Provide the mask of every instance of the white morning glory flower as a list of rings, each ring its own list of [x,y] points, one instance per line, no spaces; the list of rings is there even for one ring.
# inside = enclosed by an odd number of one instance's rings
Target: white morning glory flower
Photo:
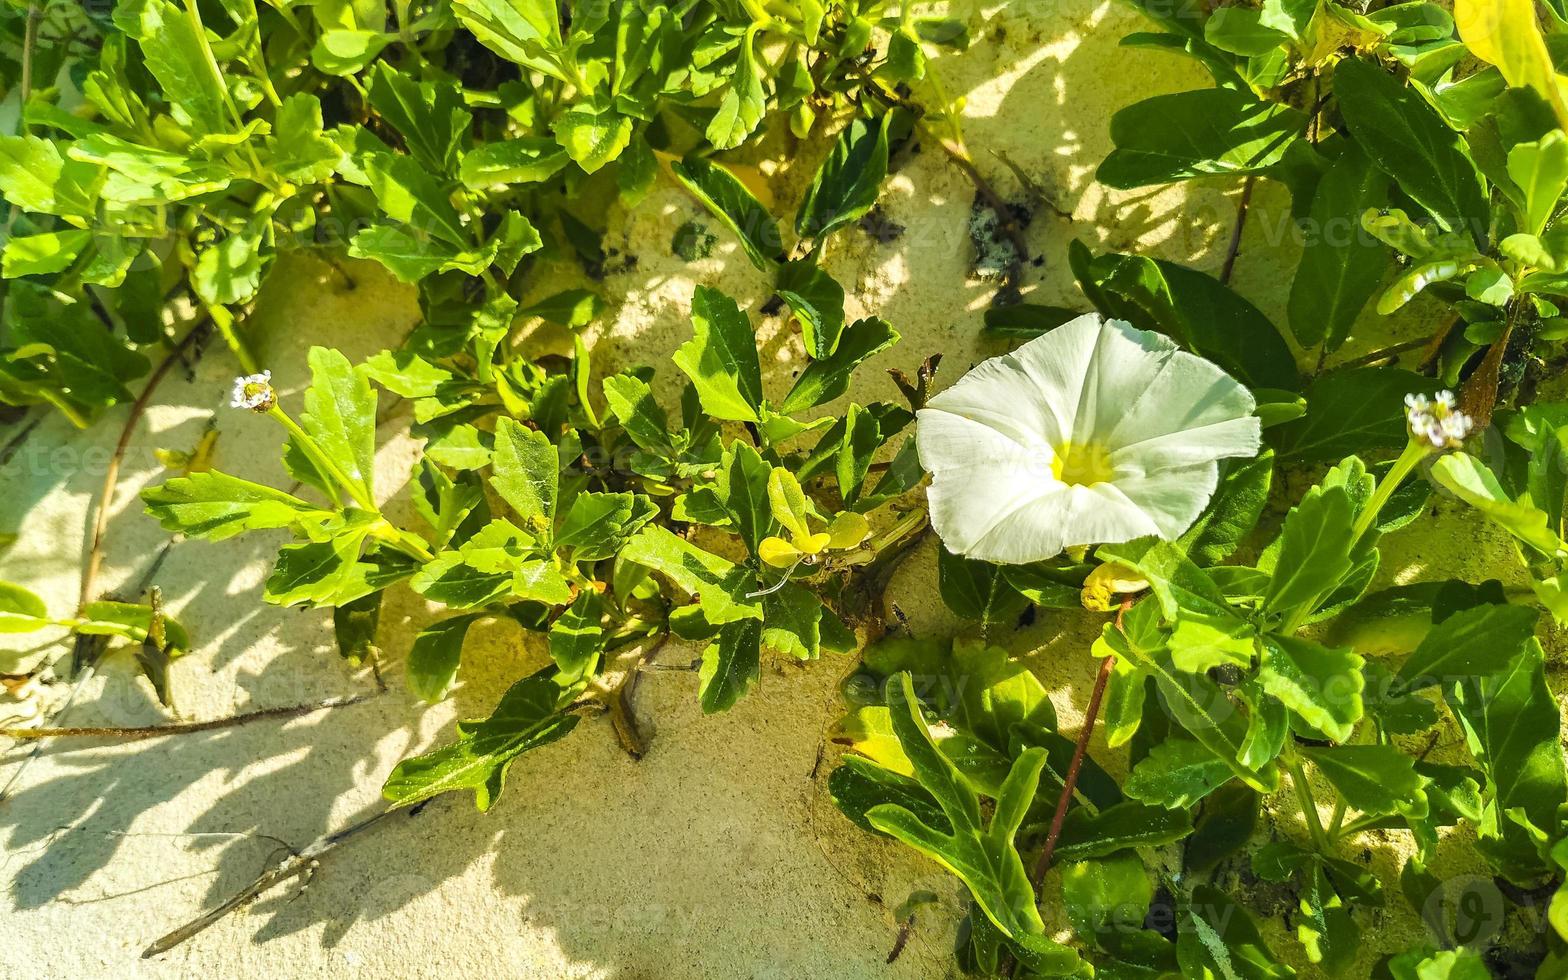
[[[1405,396],[1407,426],[1412,437],[1433,449],[1459,448],[1474,426],[1473,419],[1465,413],[1457,410],[1455,395],[1445,389],[1429,399],[1425,395],[1409,394]]]
[[[270,381],[270,369],[256,374],[236,378],[231,397],[231,407],[239,409],[247,409],[260,413],[267,413],[275,403],[276,396]]]
[[[1071,321],[1007,354],[981,363],[918,413],[917,443],[921,464],[934,476],[928,492],[932,525],[950,551],[981,560],[1021,564],[1050,558],[1073,546],[1123,542],[1150,535],[1170,540],[1185,532],[1204,510],[1218,483],[1218,459],[1255,456],[1262,442],[1252,394],[1213,363],[1180,349],[1167,337],[1090,314]]]

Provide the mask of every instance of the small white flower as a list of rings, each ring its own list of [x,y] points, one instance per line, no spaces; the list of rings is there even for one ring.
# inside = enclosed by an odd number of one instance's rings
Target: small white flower
[[[1121,542],[1151,535],[1170,540],[1187,530],[1202,512],[1218,484],[1218,459],[1255,456],[1262,442],[1251,393],[1209,361],[1178,349],[1168,337],[1086,314],[1005,355],[981,363],[918,413],[917,444],[922,465],[934,475],[928,492],[932,525],[951,552],[994,562],[1025,563],[1054,557],[1068,547]]]
[[[268,412],[276,402],[276,396],[270,380],[271,376],[270,371],[263,371],[259,373],[240,377],[235,379],[231,400],[231,407],[238,409],[247,409],[260,413]]]
[[[1405,398],[1407,426],[1412,437],[1438,450],[1460,448],[1474,426],[1473,418],[1457,410],[1455,395],[1445,389],[1429,399],[1425,395],[1407,394]]]

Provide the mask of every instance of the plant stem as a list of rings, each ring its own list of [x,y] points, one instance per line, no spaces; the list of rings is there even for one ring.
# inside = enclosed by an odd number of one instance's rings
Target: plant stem
[[[1338,840],[1342,833],[1347,807],[1345,800],[1341,797],[1336,802],[1332,817],[1327,833],[1331,839]]]
[[[24,31],[19,89],[19,119],[18,124],[20,132],[25,135],[28,128],[25,119],[27,105],[30,100],[33,82],[34,58],[39,26],[42,16],[42,9],[36,0],[28,3]]]
[[[360,508],[373,513],[379,513],[374,501],[365,499],[363,492],[319,447],[311,437],[276,402],[267,414],[280,422],[322,472],[338,484]]]
[[[259,373],[259,368],[254,357],[235,331],[235,319],[229,308],[219,305],[212,305],[205,308],[228,346],[239,362],[244,373],[249,374]]]
[[[91,602],[94,586],[103,561],[103,543],[120,468],[131,437],[144,414],[151,397],[174,364],[180,361],[185,350],[206,333],[206,321],[194,326],[154,370],[140,394],[132,405],[113,453],[106,468],[104,483],[99,495],[92,539],[80,586],[78,611]]]
[[[1353,540],[1358,541],[1369,530],[1392,495],[1428,454],[1428,448],[1413,437],[1408,442],[1403,452],[1377,486],[1372,496],[1364,507],[1353,528]]]
[[[1219,277],[1220,283],[1229,285],[1241,247],[1244,229],[1248,214],[1255,181],[1254,177],[1248,176],[1244,181],[1238,204],[1237,214]]]
[[[1322,852],[1327,852],[1330,844],[1322,824],[1315,800],[1303,768],[1293,749],[1288,748],[1280,758],[1289,773],[1309,831],[1314,841]]]
[[[1050,864],[1076,785],[1092,732],[1115,661],[1114,655],[1102,659],[1068,769],[1064,776],[1062,791],[1058,799],[1044,846],[1037,861],[1031,881],[1037,897]],[[1124,598],[1116,614],[1115,623],[1118,630],[1122,629],[1123,618],[1133,602],[1131,596]]]

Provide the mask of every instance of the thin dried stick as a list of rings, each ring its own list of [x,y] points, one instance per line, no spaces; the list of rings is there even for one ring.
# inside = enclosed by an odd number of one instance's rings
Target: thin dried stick
[[[320,837],[304,848],[284,859],[224,902],[193,920],[166,934],[148,946],[141,954],[143,959],[154,957],[170,950],[204,931],[272,887],[298,877],[313,874],[322,858],[341,845],[380,824],[388,817],[399,812],[399,808],[388,808],[344,829]],[[407,810],[410,816],[418,815],[425,808],[421,805]]]
[[[137,740],[208,731],[243,725],[256,721],[286,719],[310,714],[318,711],[358,704],[370,699],[373,695],[354,695],[343,697],[336,697],[309,704],[263,709],[206,721],[135,727],[63,727],[34,729],[28,728],[0,728],[0,736],[23,740],[54,738],[111,738],[123,740]]]
[[[192,328],[158,365],[150,376],[141,393],[132,405],[106,470],[103,486],[99,496],[91,546],[82,577],[79,598],[79,609],[91,602],[93,589],[103,561],[103,543],[121,465],[131,438],[153,395],[166,375],[176,363],[181,363],[185,349],[205,335],[209,321],[203,321]]]

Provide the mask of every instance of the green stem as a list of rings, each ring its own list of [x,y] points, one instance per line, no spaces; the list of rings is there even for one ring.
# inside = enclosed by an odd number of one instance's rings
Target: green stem
[[[1309,830],[1314,841],[1325,854],[1329,849],[1330,843],[1321,822],[1316,802],[1302,766],[1293,749],[1288,748],[1281,757],[1281,761],[1291,776],[1292,784]]]
[[[1373,525],[1381,511],[1393,494],[1429,453],[1429,448],[1415,438],[1411,438],[1401,455],[1377,486],[1371,498],[1363,509],[1353,528],[1353,539],[1358,542]]]
[[[218,305],[208,305],[206,311],[240,364],[243,372],[247,374],[259,373],[259,367],[253,355],[235,331],[235,318],[226,306]]]
[[[379,512],[373,500],[366,499],[362,489],[353,481],[324,453],[310,436],[276,403],[267,413],[282,424],[322,473],[336,482],[360,508],[373,513]]]
[[[1344,799],[1340,798],[1336,802],[1330,825],[1327,832],[1330,838],[1337,841],[1343,832],[1344,819],[1346,815],[1347,806]]]

